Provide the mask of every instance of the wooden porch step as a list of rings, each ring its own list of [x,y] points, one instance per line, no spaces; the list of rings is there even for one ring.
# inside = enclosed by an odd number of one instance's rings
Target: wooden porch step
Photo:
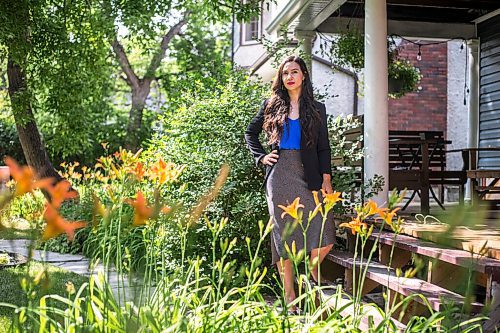
[[[383,312],[378,306],[361,301],[361,312],[359,315],[359,322],[356,327],[363,332],[371,331],[375,328],[382,324],[382,327],[387,327],[389,332],[404,332],[407,326],[391,317],[387,322],[384,317]],[[323,302],[326,302],[330,308],[337,310],[343,318],[354,318],[354,303],[351,296],[342,293],[338,293],[335,288],[322,288],[320,291],[320,296]]]
[[[421,294],[426,298],[432,308],[437,311],[442,310],[446,303],[453,302],[459,304],[464,304],[466,300],[463,296],[427,282],[416,278],[412,278],[398,277],[393,269],[381,264],[373,260],[369,263],[366,275],[367,278],[396,292],[405,296],[416,294]],[[354,260],[352,253],[335,250],[329,253],[326,258],[331,261],[352,270],[354,266],[356,270],[361,270],[361,263],[359,259]],[[482,303],[472,302],[471,306],[472,312],[479,313],[483,307]],[[425,305],[425,303],[417,296],[415,300]],[[362,269],[365,269],[365,264]]]
[[[390,246],[394,243],[396,248],[398,248],[421,255],[433,258],[455,265],[467,268],[472,268],[478,272],[488,274],[500,274],[500,260],[493,259],[468,252],[464,250],[450,248],[428,241],[423,240],[409,236],[400,234],[395,237],[394,233],[384,231],[380,232],[374,231],[369,238],[373,240],[379,239],[379,243]]]

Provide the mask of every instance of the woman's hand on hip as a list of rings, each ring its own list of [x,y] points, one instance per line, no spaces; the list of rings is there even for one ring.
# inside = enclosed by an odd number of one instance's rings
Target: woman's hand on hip
[[[277,150],[273,150],[272,152],[264,156],[261,160],[262,164],[271,166],[275,164],[278,161],[279,157]]]
[[[333,191],[331,183],[331,179],[330,175],[324,174],[326,175],[323,175],[322,189],[328,194],[333,193]]]

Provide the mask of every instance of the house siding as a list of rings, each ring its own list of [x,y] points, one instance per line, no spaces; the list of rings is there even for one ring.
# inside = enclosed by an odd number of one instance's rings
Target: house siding
[[[480,38],[480,81],[479,116],[479,147],[500,147],[500,14],[488,20],[483,22],[478,25],[478,34]],[[500,152],[489,152],[485,151],[479,153],[478,167],[486,169],[500,169]]]

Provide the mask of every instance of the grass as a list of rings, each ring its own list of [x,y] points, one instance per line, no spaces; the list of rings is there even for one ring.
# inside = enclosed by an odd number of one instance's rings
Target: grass
[[[0,213],[0,240],[32,239],[33,237],[33,231],[32,227],[28,221],[24,219],[20,218],[4,218]]]
[[[34,280],[42,271],[47,270],[46,278],[41,279],[38,285],[34,286],[32,290],[33,300],[36,305],[42,296],[50,294],[67,295],[66,286],[67,281],[71,281],[77,290],[88,279],[76,274],[54,266],[45,264],[38,262],[30,262],[28,271],[28,265],[15,268],[9,268],[0,270],[0,300],[4,303],[10,303],[19,306],[26,306],[28,302],[27,294],[21,286],[21,280],[29,274],[29,280]],[[9,332],[10,327],[14,313],[14,309],[0,307],[0,333]]]

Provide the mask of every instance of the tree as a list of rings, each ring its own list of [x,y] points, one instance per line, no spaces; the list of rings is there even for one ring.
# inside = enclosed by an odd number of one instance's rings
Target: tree
[[[9,93],[12,111],[26,160],[41,175],[57,176],[48,156],[58,155],[60,158],[82,155],[99,145],[93,131],[99,125],[107,122],[112,111],[113,63],[110,53],[119,63],[132,96],[127,129],[130,146],[138,146],[137,135],[143,125],[143,113],[145,102],[150,93],[151,83],[157,79],[158,69],[166,56],[172,40],[182,37],[182,29],[197,17],[209,22],[230,19],[233,13],[240,19],[254,15],[260,10],[259,2],[253,1],[243,4],[238,0],[194,0],[188,1],[156,0],[139,1],[131,0],[101,0],[93,3],[83,0],[22,0],[14,2],[4,0],[0,4],[0,55],[8,59]],[[126,42],[134,42],[142,51],[143,58],[150,59],[147,66],[142,67],[131,64]],[[117,33],[123,28],[127,30],[126,35]],[[43,141],[49,142],[50,155]]]
[[[43,119],[42,125],[51,124],[45,128],[52,146],[64,156],[81,154],[93,146],[91,130],[96,123],[102,122],[106,108],[110,77],[106,72],[111,72],[111,68],[109,44],[105,38],[105,24],[101,21],[102,17],[92,15],[93,10],[86,1],[39,1],[21,0],[16,2],[4,1],[0,2],[0,17],[2,21],[0,28],[0,57],[7,60],[8,88],[11,109],[26,162],[35,169],[39,176],[59,177],[50,160],[39,126],[39,120]]]
[[[27,163],[36,170],[39,177],[52,177],[59,179],[60,177],[54,169],[49,159],[35,121],[29,97],[25,67],[27,63],[29,44],[29,2],[20,0],[3,7],[2,11],[4,22],[8,22],[16,33],[15,35],[8,35],[2,34],[5,39],[3,41],[7,47],[8,61],[7,65],[8,85],[8,90],[19,137]]]
[[[185,35],[181,32],[190,23],[203,21],[212,23],[218,20],[227,21],[234,15],[239,20],[250,18],[260,12],[261,1],[249,1],[245,3],[239,0],[223,0],[217,1],[205,0],[203,1],[164,1],[160,4],[156,1],[154,5],[142,2],[141,6],[134,3],[126,2],[107,6],[111,11],[110,16],[122,18],[122,22],[129,30],[131,35],[136,34],[142,34],[150,41],[158,39],[157,34],[160,34],[160,43],[153,46],[150,42],[146,53],[153,54],[142,77],[137,74],[129,60],[125,49],[117,35],[113,38],[112,45],[117,60],[125,76],[123,78],[131,90],[131,105],[127,128],[128,148],[137,149],[139,144],[142,125],[143,111],[150,92],[152,82],[157,79],[157,73],[162,61],[165,57],[168,49],[175,37],[181,38]],[[179,15],[181,13],[174,24],[164,24],[161,19],[157,25],[152,24],[156,17],[172,18]]]

